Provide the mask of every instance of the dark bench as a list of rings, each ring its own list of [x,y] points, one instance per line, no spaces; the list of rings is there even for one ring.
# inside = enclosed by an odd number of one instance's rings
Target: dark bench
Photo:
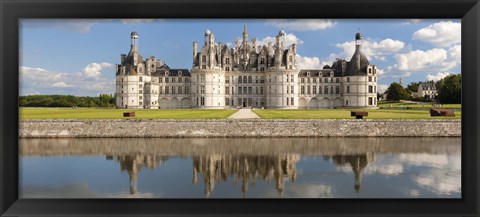
[[[351,116],[355,116],[357,120],[358,119],[363,119],[363,116],[368,116],[368,112],[355,112],[351,111]]]
[[[124,112],[123,115],[123,117],[135,117],[135,112]]]
[[[450,109],[443,109],[437,108],[439,109],[435,108],[437,109],[430,109],[430,115],[433,116],[442,116],[455,117],[454,111]]]

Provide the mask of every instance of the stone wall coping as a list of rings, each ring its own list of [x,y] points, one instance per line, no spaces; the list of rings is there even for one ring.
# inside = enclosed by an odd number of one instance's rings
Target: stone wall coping
[[[461,119],[23,119],[19,122],[461,122]]]

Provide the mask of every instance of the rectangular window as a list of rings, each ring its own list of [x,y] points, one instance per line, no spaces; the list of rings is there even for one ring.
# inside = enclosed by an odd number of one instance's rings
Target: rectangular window
[[[307,83],[310,83],[310,78],[307,78]]]
[[[260,78],[260,83],[265,83],[265,78],[266,77],[262,76]]]
[[[336,94],[339,94],[340,93],[339,88],[339,86],[336,86],[335,91]]]
[[[180,86],[178,86],[178,94],[182,94],[182,87]]]
[[[328,83],[328,78],[325,78],[324,81],[326,83]]]
[[[255,76],[255,83],[258,83],[259,82],[258,77],[259,76]]]
[[[202,55],[202,63],[206,63],[206,56],[204,55]]]
[[[350,93],[350,87],[348,85],[346,88],[346,93]]]
[[[230,76],[226,76],[225,79],[225,83],[230,83]]]
[[[228,58],[226,58],[225,61],[226,64],[230,64],[230,59]]]
[[[247,87],[243,87],[243,94],[247,94]]]
[[[316,83],[317,78],[316,80],[316,78],[312,78],[313,83]]]
[[[305,83],[305,79],[303,78],[301,78],[301,83]]]
[[[368,81],[371,82],[372,82],[372,77],[368,77]]]
[[[294,86],[291,86],[291,90],[290,88],[291,91],[291,94],[294,94]]]
[[[264,94],[264,88],[262,87],[260,87],[260,94]]]
[[[350,78],[348,76],[347,78],[347,82],[350,82]]]
[[[225,71],[230,71],[230,67],[225,67]]]
[[[286,86],[286,93],[289,94],[289,86]]]
[[[291,101],[290,105],[291,104],[292,107],[294,104],[294,98],[292,96]]]
[[[311,90],[310,92],[311,89],[310,86],[307,86],[307,94],[311,94]]]
[[[200,93],[203,94],[205,93],[205,85],[201,85],[201,87],[200,85],[201,89]]]
[[[169,89],[170,89],[167,85],[165,88],[165,94],[169,94]]]
[[[230,94],[230,90],[229,92],[230,88],[229,87],[225,87],[225,94]]]
[[[174,76],[172,79],[172,83],[176,83],[176,78]]]
[[[231,87],[231,93],[232,95],[235,94],[234,91],[234,87]],[[233,99],[232,98],[232,100],[233,100]],[[232,103],[232,105],[233,105],[233,104]]]
[[[328,94],[328,86],[325,86],[324,89],[324,93],[327,94]]]
[[[202,74],[200,76],[200,82],[203,83],[205,82],[205,76],[206,75]]]
[[[305,94],[305,87],[303,86],[301,86],[301,94]]]
[[[265,58],[261,58],[260,60],[260,64],[265,64]]]
[[[252,94],[252,87],[248,87],[248,94]]]
[[[338,78],[336,78],[336,83],[339,83],[340,79]]]
[[[165,83],[169,83],[169,78],[167,76],[165,79]]]
[[[368,88],[369,93],[373,93],[373,86],[371,85],[369,85]]]
[[[181,77],[179,78],[178,79],[178,83],[182,83],[183,79]]]
[[[373,103],[372,97],[368,97],[368,105],[372,105]]]
[[[317,94],[317,87],[316,86],[312,86],[312,92],[313,94]]]
[[[286,104],[288,107],[289,103],[289,98],[287,96],[286,100]]]
[[[238,87],[238,91],[237,94],[242,94],[242,87]]]
[[[319,90],[318,88],[319,91],[319,94],[322,94],[322,86],[319,86]]]
[[[185,86],[184,88],[185,90],[185,94],[189,94],[190,93],[189,88],[189,86]]]
[[[230,102],[229,98],[225,98],[225,106],[229,106],[229,102]]]
[[[200,98],[201,100],[200,99],[201,103],[200,105],[203,106],[205,105],[205,98],[203,97]]]
[[[295,82],[294,79],[294,75],[291,75],[290,83],[291,82]]]
[[[255,87],[255,91],[256,89],[255,94],[259,94],[259,90],[258,87]]]
[[[176,93],[176,89],[173,85],[172,87],[172,94],[175,94]]]

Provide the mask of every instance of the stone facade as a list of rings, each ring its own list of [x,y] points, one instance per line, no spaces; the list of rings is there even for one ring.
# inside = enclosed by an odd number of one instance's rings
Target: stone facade
[[[182,119],[134,120],[108,119],[94,119],[90,120],[21,120],[19,137],[149,137],[403,137],[422,137],[437,136],[442,137],[461,136],[461,120],[406,120],[386,119],[382,120],[372,119],[361,120],[351,119],[297,120],[270,120],[266,119],[246,120],[220,120],[192,119],[186,120]]]
[[[412,96],[415,97],[423,97],[431,100],[435,100],[437,98],[438,94],[438,92],[434,83],[432,82],[427,82],[425,83],[421,83],[419,84],[417,92],[412,93]]]
[[[296,43],[286,47],[285,42],[286,33],[282,30],[276,35],[274,44],[257,45],[255,37],[249,42],[246,26],[244,26],[241,42],[236,39],[232,49],[220,42],[215,42],[215,35],[209,30],[205,31],[203,47],[199,50],[198,42],[193,42],[192,63],[192,69],[172,69],[165,63],[152,56],[145,61],[138,51],[138,33],[132,31],[131,38],[131,49],[129,53],[121,55],[121,64],[116,64],[116,108],[210,108],[257,107],[294,109],[317,108],[338,108],[342,107],[357,108],[377,107],[377,77],[376,66],[369,63],[367,58],[362,51],[362,36],[359,32],[355,35],[356,43],[356,49],[350,61],[338,59],[330,66],[326,65],[321,69],[298,69],[296,61]]]

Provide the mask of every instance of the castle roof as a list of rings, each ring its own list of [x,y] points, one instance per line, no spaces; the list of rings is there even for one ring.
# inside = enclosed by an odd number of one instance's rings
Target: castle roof
[[[353,55],[349,63],[347,64],[347,68],[344,75],[346,76],[363,75],[367,74],[367,70],[366,69],[369,64],[370,64],[367,58],[363,52],[358,48]]]

